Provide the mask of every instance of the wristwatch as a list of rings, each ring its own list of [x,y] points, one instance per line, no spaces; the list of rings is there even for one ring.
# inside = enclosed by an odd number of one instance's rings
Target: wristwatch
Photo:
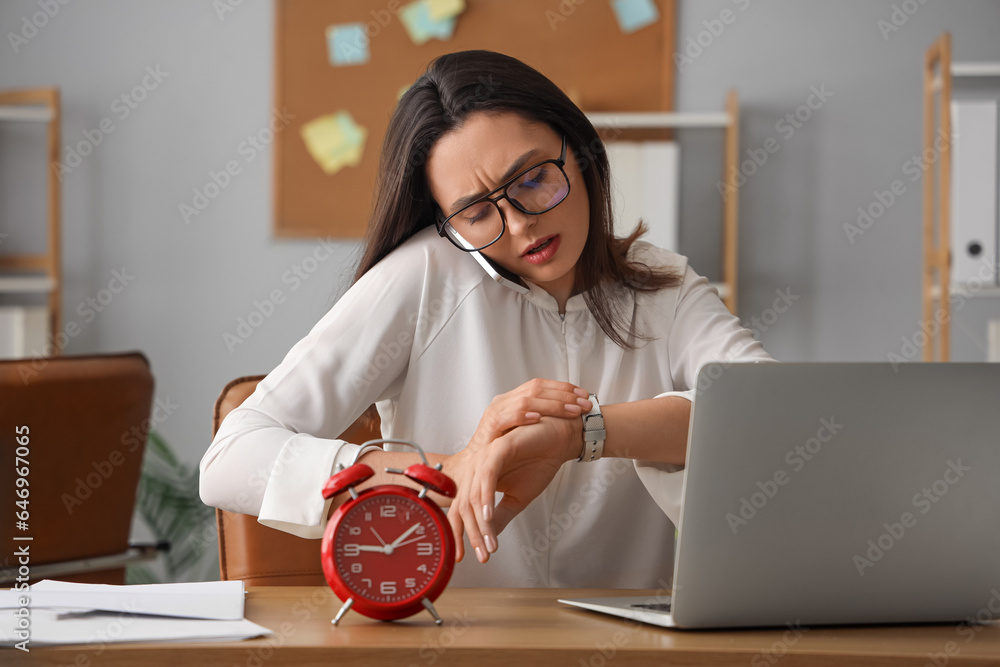
[[[605,423],[596,394],[590,394],[589,398],[593,406],[591,410],[582,416],[583,422],[583,447],[578,462],[590,462],[598,460],[602,457],[606,436]]]

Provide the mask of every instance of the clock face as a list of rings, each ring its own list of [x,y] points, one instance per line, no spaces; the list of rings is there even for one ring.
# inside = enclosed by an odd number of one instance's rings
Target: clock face
[[[355,609],[365,613],[364,600],[377,609],[419,610],[423,596],[433,600],[450,578],[454,557],[451,535],[440,511],[428,506],[431,501],[418,499],[415,493],[399,487],[377,487],[344,504],[333,516],[324,541],[324,569],[333,569],[327,575],[334,574],[351,598],[356,600]]]

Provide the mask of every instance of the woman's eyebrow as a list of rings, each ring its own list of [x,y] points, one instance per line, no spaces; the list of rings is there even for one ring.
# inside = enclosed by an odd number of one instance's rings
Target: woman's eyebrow
[[[505,182],[523,168],[529,158],[539,152],[539,148],[533,148],[520,155],[511,165],[499,180],[501,184]],[[457,211],[461,208],[479,199],[490,191],[485,191],[477,194],[463,196],[452,203],[451,211]]]

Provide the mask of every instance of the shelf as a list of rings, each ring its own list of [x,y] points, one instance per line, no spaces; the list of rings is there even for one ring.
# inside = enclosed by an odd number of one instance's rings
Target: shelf
[[[56,284],[54,279],[49,276],[32,276],[0,276],[0,293],[47,293],[55,289]]]
[[[1000,286],[992,284],[973,289],[967,285],[950,279],[952,250],[952,150],[940,151],[940,168],[932,169],[925,175],[923,185],[922,221],[923,251],[921,286],[921,310],[923,322],[936,321],[939,325],[935,331],[927,333],[927,341],[922,346],[921,360],[947,362],[950,358],[950,327],[953,311],[962,306],[951,304],[954,297],[963,299],[1000,297]],[[953,96],[953,80],[958,77],[1000,77],[1000,62],[955,62],[951,60],[952,46],[950,33],[944,32],[925,51],[923,61],[923,122],[922,143],[925,156],[929,150],[937,156],[936,135],[954,132],[950,112]],[[947,296],[942,286],[945,281],[948,285]]]
[[[995,77],[1000,76],[1000,62],[953,62],[950,69],[952,76],[967,77],[974,77],[978,76],[987,77]]]
[[[56,169],[48,168],[44,176],[47,184],[45,191],[47,218],[44,224],[46,233],[45,252],[34,254],[4,252],[0,257],[0,294],[40,295],[46,302],[45,330],[48,336],[61,330],[62,271],[61,230],[61,180]],[[61,115],[60,90],[55,87],[32,88],[0,91],[0,121],[29,122],[43,125],[45,129],[45,142],[37,141],[39,151],[44,151],[46,165],[55,166],[59,160],[61,141]],[[61,345],[53,348],[50,355],[58,356],[61,352]],[[39,223],[25,222],[25,226]]]
[[[982,62],[983,63],[971,62],[964,63],[953,63],[950,68],[951,77],[1000,77],[1000,63]],[[942,80],[939,73],[935,73],[933,80],[933,88],[934,92],[941,92]]]
[[[642,128],[652,129],[657,128],[726,128],[730,122],[730,114],[723,112],[610,112],[608,113],[588,113],[587,117],[595,127],[631,128],[635,129]]]
[[[993,298],[1000,297],[1000,286],[991,286],[973,290],[958,286],[952,285],[949,289],[949,295],[961,295],[968,298],[984,297]],[[932,285],[930,292],[931,298],[936,300],[940,298],[941,290],[940,285]]]
[[[49,122],[55,117],[53,110],[44,107],[38,106],[0,105],[0,120],[15,121],[28,121]]]
[[[597,128],[624,129],[659,129],[692,128],[719,129],[724,130],[723,153],[723,181],[727,186],[727,196],[723,197],[722,226],[722,281],[710,283],[716,290],[729,311],[735,315],[738,298],[737,268],[738,220],[738,189],[735,176],[739,157],[739,104],[737,92],[731,89],[727,92],[724,110],[711,112],[630,112],[626,111],[586,113],[587,118]]]

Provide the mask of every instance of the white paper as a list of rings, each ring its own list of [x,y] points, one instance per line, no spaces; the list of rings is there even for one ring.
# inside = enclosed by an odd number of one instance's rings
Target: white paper
[[[134,614],[172,616],[195,619],[242,620],[244,615],[244,582],[230,581],[138,585],[125,585],[87,584],[45,580],[34,584],[28,591],[0,590],[0,609],[20,608],[21,597],[28,597],[31,609],[50,608],[123,612]]]
[[[247,620],[219,620],[187,619],[102,612],[76,613],[66,616],[56,610],[44,609],[31,609],[28,647],[46,644],[86,644],[98,646],[111,643],[160,642],[234,641],[272,634],[271,630]],[[13,614],[6,612],[0,615],[0,646],[12,646],[25,639],[14,635]]]
[[[124,642],[167,641],[232,641],[270,634],[270,630],[243,618],[245,590],[243,581],[179,583],[125,586],[75,583],[45,580],[33,585],[26,591],[0,589],[0,645],[12,646],[28,639],[29,645],[48,644],[100,644]],[[19,612],[23,598],[28,598],[27,619]]]

